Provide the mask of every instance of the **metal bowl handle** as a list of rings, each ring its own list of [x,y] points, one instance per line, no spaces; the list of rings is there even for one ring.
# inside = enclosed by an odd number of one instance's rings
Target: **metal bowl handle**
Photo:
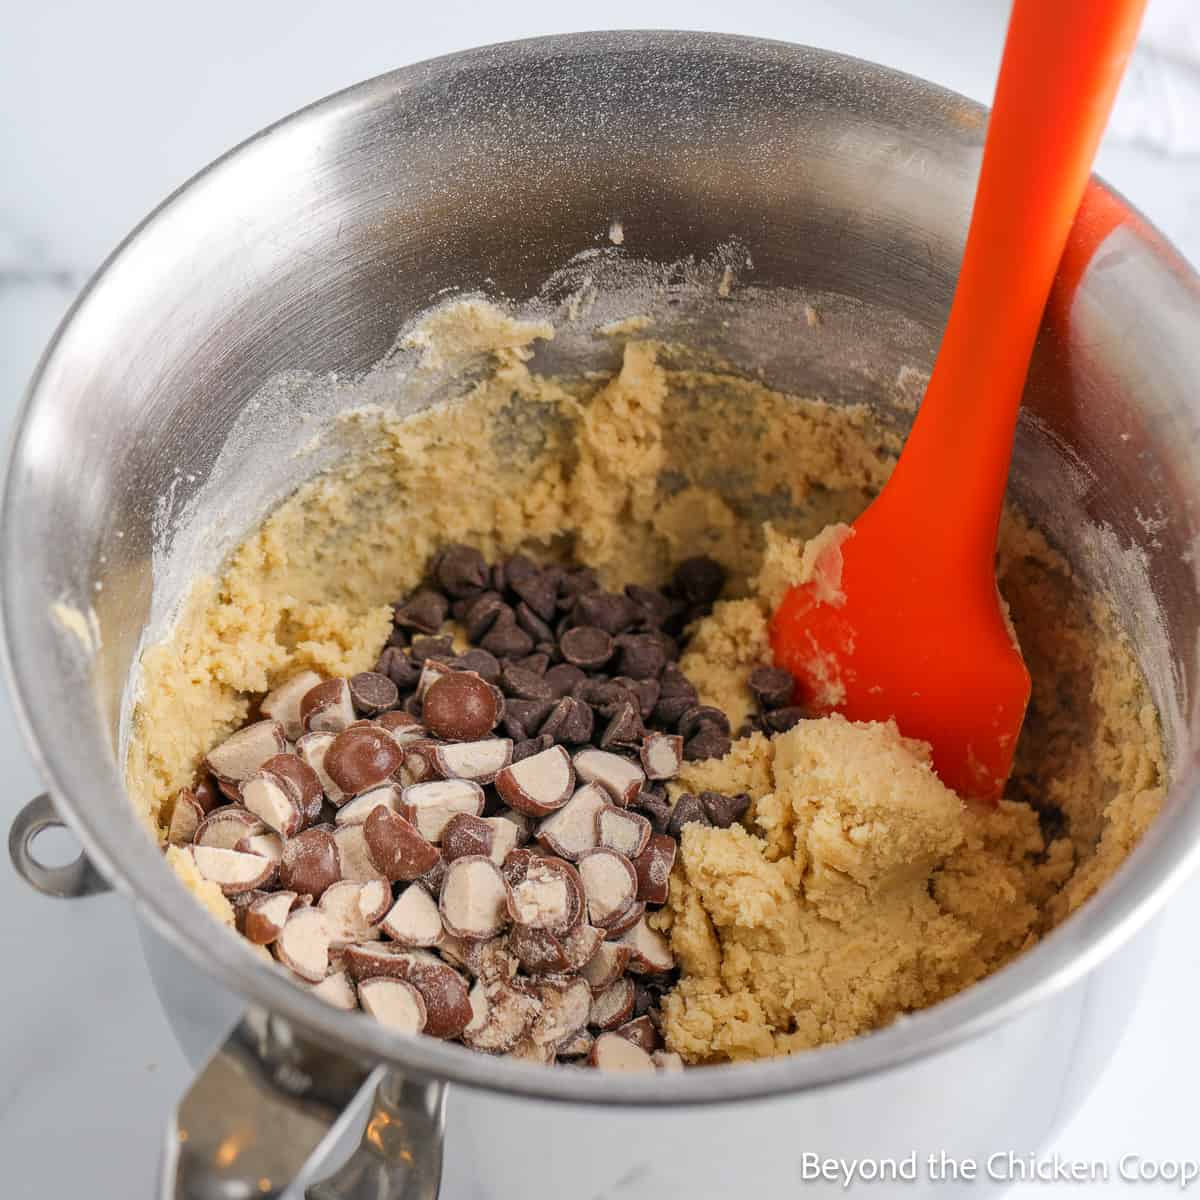
[[[250,1007],[206,1065],[180,1103],[169,1130],[160,1179],[159,1200],[271,1200],[300,1185],[307,1200],[437,1200],[441,1177],[446,1085],[410,1079],[386,1068],[363,1066],[297,1034],[283,1019]],[[372,1106],[358,1147],[332,1174],[322,1178],[332,1165],[325,1159],[369,1102]]]
[[[66,823],[58,815],[49,794],[42,794],[26,804],[12,821],[9,833],[9,850],[11,861],[19,876],[29,885],[45,895],[61,898],[76,898],[108,892],[112,888],[83,852],[71,863],[61,866],[48,866],[38,861],[31,848],[34,841],[45,829],[66,827]]]
[[[254,1008],[248,1009],[182,1098],[168,1133],[161,1174],[159,1200],[235,1200],[279,1197],[296,1182],[317,1180],[304,1192],[308,1200],[436,1200],[440,1187],[446,1087],[440,1082],[415,1081],[388,1069],[365,1067],[299,1036],[283,1019]],[[35,857],[32,843],[46,829],[66,827],[47,793],[27,803],[11,821],[8,851],[17,874],[35,890],[52,897],[77,898],[111,891],[110,886],[84,853],[64,866],[47,866]],[[333,1173],[320,1180],[325,1158],[369,1100],[372,1106],[359,1146]]]

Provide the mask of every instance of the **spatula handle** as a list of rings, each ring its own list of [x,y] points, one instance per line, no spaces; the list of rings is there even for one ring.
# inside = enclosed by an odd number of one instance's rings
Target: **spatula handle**
[[[896,472],[885,493],[889,504],[904,504],[925,534],[930,553],[944,556],[947,571],[967,559],[990,572],[1018,411],[1029,361],[1047,299],[1127,59],[1133,46],[1146,0],[1015,0],[988,130],[973,214],[950,315],[931,381]]]

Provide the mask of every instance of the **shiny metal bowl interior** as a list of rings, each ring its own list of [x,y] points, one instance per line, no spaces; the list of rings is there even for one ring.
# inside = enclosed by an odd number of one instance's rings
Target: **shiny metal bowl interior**
[[[816,359],[784,340],[763,341],[755,362],[775,386],[877,403],[901,366],[928,369],[948,307],[982,143],[984,112],[967,100],[893,71],[803,47],[714,35],[617,33],[570,36],[491,47],[404,69],[329,98],[265,131],[209,168],[164,204],[115,253],[68,316],[34,378],[9,467],[1,541],[6,652],[29,735],[57,802],[95,861],[161,933],[227,985],[350,1053],[505,1092],[595,1102],[693,1103],[782,1093],[875,1071],[983,1032],[1086,972],[1141,925],[1198,857],[1194,696],[1199,607],[1191,558],[1200,492],[1197,413],[1188,393],[1200,374],[1196,278],[1132,213],[1108,236],[1084,278],[1065,327],[1045,329],[1018,439],[1013,494],[1092,578],[1111,586],[1169,722],[1176,779],[1166,811],[1110,888],[1021,960],[951,1001],[866,1038],[781,1061],[637,1080],[527,1068],[424,1039],[402,1040],[370,1022],[335,1012],[249,959],[176,884],[125,801],[116,750],[121,707],[152,597],[151,554],[162,524],[201,488],[242,406],[278,370],[361,373],[386,353],[398,328],[450,288],[525,300],[570,258],[601,243],[612,219],[623,221],[628,253],[658,264],[705,256],[734,241],[751,254],[753,288],[787,297],[799,288],[848,297],[846,324],[831,328],[832,353]],[[96,612],[102,643],[91,658],[49,617],[56,601]],[[689,315],[697,336],[718,328],[712,312]]]

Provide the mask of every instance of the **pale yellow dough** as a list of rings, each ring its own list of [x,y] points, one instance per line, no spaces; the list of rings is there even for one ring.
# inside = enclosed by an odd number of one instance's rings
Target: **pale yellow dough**
[[[735,376],[664,369],[654,342],[628,342],[623,368],[613,379],[555,380],[529,371],[529,344],[552,331],[512,321],[479,302],[451,306],[416,339],[434,356],[447,344],[493,348],[491,370],[458,402],[402,422],[375,411],[348,414],[372,449],[302,487],[244,541],[219,580],[199,580],[169,640],[145,653],[127,765],[130,795],[161,840],[175,790],[190,782],[205,751],[243,720],[254,697],[302,667],[341,675],[371,667],[390,629],[390,603],[417,583],[440,544],[466,540],[490,556],[519,549],[593,565],[608,584],[659,583],[687,555],[711,553],[731,571],[725,599],[694,628],[682,664],[708,702],[724,707],[736,726],[751,709],[747,674],[768,656],[765,616],[789,582],[814,570],[836,591],[839,530],[804,548],[823,528],[854,518],[886,478],[897,446],[866,410],[798,400]],[[666,1003],[668,1045],[693,1063],[759,1057],[842,1040],[951,994],[1006,962],[1087,899],[1111,874],[1156,814],[1165,773],[1157,720],[1136,664],[1104,601],[1086,595],[1039,533],[1011,515],[1002,530],[999,578],[1034,679],[1033,699],[1006,802],[991,812],[965,808],[930,772],[925,749],[886,727],[813,720],[778,738],[745,737],[724,760],[687,765],[681,786],[748,792],[754,800],[743,827],[720,831],[688,827],[661,925],[668,928],[685,977]],[[179,877],[228,925],[230,905],[173,852]]]

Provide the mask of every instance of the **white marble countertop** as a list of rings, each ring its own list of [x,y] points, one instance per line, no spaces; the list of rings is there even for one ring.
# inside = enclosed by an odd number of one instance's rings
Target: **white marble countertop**
[[[881,0],[745,0],[734,6],[709,0],[620,0],[574,6],[527,0],[491,6],[448,0],[435,5],[247,4],[224,0],[188,7],[119,0],[100,6],[47,0],[7,10],[0,45],[0,151],[5,187],[0,190],[0,435],[6,430],[38,354],[77,289],[103,256],[145,211],[212,157],[273,119],[321,95],[389,68],[474,44],[576,29],[621,27],[718,29],[815,44],[890,63],[986,101],[999,57],[1006,7],[997,0],[924,0],[918,7]],[[0,1193],[7,1200],[150,1195],[165,1118],[190,1075],[148,984],[130,912],[116,896],[69,905],[30,894],[5,864],[0,870],[0,944],[8,964],[0,1034]],[[1159,930],[1159,947],[1137,1015],[1086,1108],[1061,1133],[1052,1149],[1070,1159],[1114,1158],[1126,1151],[1161,1160],[1198,1153],[1191,1072],[1200,1050],[1195,1014],[1200,989],[1200,880],[1172,902]],[[1139,54],[1098,167],[1195,262],[1200,262],[1200,91],[1185,58],[1200,49],[1200,24],[1185,19],[1186,0],[1151,0],[1147,47]],[[0,772],[5,782],[3,821],[39,789],[35,768],[16,734],[8,698],[0,689]],[[1041,1184],[1015,1188],[1019,1200],[1077,1193],[1071,1185]],[[1088,1195],[1105,1198],[1132,1184],[1091,1185]]]

